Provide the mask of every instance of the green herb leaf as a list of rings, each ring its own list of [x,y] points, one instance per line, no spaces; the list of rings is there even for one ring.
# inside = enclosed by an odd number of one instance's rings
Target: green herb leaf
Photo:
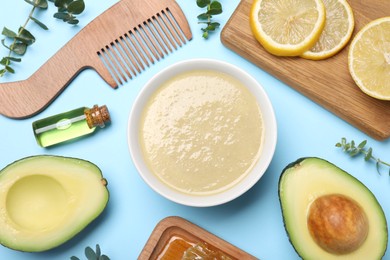
[[[58,19],[60,19],[64,21],[66,21],[70,19],[71,15],[68,13],[60,12],[58,12],[53,15],[53,16]]]
[[[5,68],[7,72],[14,74],[15,73],[14,68],[13,70],[10,66],[6,65]]]
[[[27,49],[27,47],[28,45],[22,42],[18,42],[11,44],[10,49],[16,54],[20,55],[24,55]]]
[[[215,1],[214,1],[210,4],[210,8],[207,13],[211,15],[217,15],[222,13],[222,6],[219,2]]]
[[[74,0],[55,0],[54,2],[56,7],[65,7],[65,9],[67,5],[73,1]]]
[[[346,139],[347,138],[343,138],[342,137],[341,142],[337,142],[335,146],[343,149],[343,151],[347,153],[352,157],[356,156],[360,154],[364,155],[364,159],[365,161],[374,160],[376,165],[376,169],[379,174],[380,174],[380,165],[384,165],[389,167],[390,168],[390,163],[385,162],[373,156],[373,150],[371,147],[367,149],[363,148],[366,146],[367,142],[366,140],[362,141],[356,148],[355,143],[352,139],[352,141],[348,143]],[[390,169],[389,170],[389,176],[390,174]]]
[[[198,7],[203,8],[209,5],[210,4],[210,0],[197,0],[197,3]]]
[[[35,37],[26,29],[20,26],[18,36],[17,36],[14,38],[28,45],[30,45],[34,43],[35,41]]]
[[[10,50],[10,47],[5,44],[5,39],[2,39],[1,42],[4,47]]]
[[[99,245],[97,243],[96,248],[96,250],[95,250],[97,257],[100,257],[101,255],[101,250]]]
[[[110,260],[110,258],[108,256],[104,255],[103,255],[99,257],[99,260]]]
[[[1,69],[0,72],[0,77],[4,76],[6,74],[7,70],[4,68],[5,69]]]
[[[97,259],[97,256],[93,249],[90,247],[86,247],[85,250],[85,256],[86,256],[88,260],[92,260]]]
[[[21,58],[17,58],[9,56],[5,57],[4,57],[0,60],[0,64],[3,65],[8,65],[12,62],[10,61],[17,62],[21,62]]]
[[[5,66],[9,64],[11,62],[6,58],[8,57],[4,57],[0,60],[0,64]]]
[[[33,21],[39,26],[43,29],[46,30],[48,30],[48,27],[37,19],[31,16],[30,15],[30,19]]]
[[[47,9],[48,8],[48,4],[46,0],[23,0],[27,3],[37,8],[43,9]]]
[[[84,0],[23,0],[27,3],[33,6],[31,11],[23,27],[20,27],[17,33],[3,26],[2,34],[8,38],[14,39],[13,41],[9,46],[5,43],[5,39],[1,39],[1,44],[7,49],[9,50],[9,55],[4,60],[4,58],[0,61],[0,65],[4,66],[0,71],[0,77],[7,73],[7,72],[14,73],[14,71],[9,65],[12,61],[19,62],[22,60],[19,58],[15,58],[11,57],[11,54],[22,55],[26,54],[27,47],[35,42],[35,38],[26,28],[26,26],[30,20],[36,23],[40,27],[45,30],[48,30],[48,27],[32,15],[36,9],[48,9],[48,1],[53,2],[56,7],[58,7],[58,12],[53,15],[56,18],[63,20],[63,21],[73,25],[79,23],[79,20],[75,18],[73,14],[77,15],[83,12],[85,8]]]
[[[75,25],[79,23],[79,20],[74,18],[73,16],[72,18],[66,21],[68,24]]]
[[[47,9],[48,7],[48,5],[47,0],[37,0],[37,5],[35,6],[41,9]]]
[[[372,157],[372,148],[369,148],[367,151],[366,155],[365,153],[365,161],[367,161],[371,159]]]
[[[2,31],[2,35],[3,35],[9,38],[13,38],[17,36],[17,35],[18,34],[13,31],[5,27],[4,27]]]
[[[71,14],[76,14],[76,15],[80,14],[84,11],[85,7],[84,1],[82,0],[77,0],[70,3],[67,8],[68,12],[73,13]]]
[[[75,256],[71,256],[70,259],[73,260],[81,260],[79,258]]]
[[[196,17],[200,20],[205,20],[209,19],[210,16],[206,13],[203,13],[199,15]]]
[[[205,24],[207,26],[206,27],[200,29],[203,31],[202,37],[206,39],[208,39],[209,35],[209,32],[215,31],[220,25],[219,23],[211,21],[213,15],[217,15],[222,13],[222,6],[220,2],[215,0],[211,2],[210,0],[197,0],[197,5],[202,8],[203,8],[207,7],[207,11],[204,13],[202,13],[197,16],[198,20],[201,20],[197,23],[201,24]]]

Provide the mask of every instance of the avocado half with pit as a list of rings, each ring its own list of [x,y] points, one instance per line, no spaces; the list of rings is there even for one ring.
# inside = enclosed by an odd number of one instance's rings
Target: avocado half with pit
[[[109,193],[106,187],[107,183],[98,167],[90,162],[75,158],[43,155],[29,157],[16,161],[2,169],[0,173],[0,243],[5,246],[16,250],[30,252],[38,252],[48,250],[63,244],[82,230],[104,210],[108,202]]]
[[[318,158],[301,158],[287,166],[283,171],[279,181],[279,196],[285,228],[292,244],[298,254],[304,259],[381,259],[385,253],[387,246],[388,234],[386,218],[380,205],[371,191],[357,179],[328,161]]]

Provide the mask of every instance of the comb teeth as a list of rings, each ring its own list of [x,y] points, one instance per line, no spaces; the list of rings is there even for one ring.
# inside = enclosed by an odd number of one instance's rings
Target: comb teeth
[[[176,20],[168,8],[162,10],[142,23],[120,36],[112,42],[100,49],[97,54],[108,70],[118,85],[122,85],[126,82],[139,74],[148,67],[183,45],[188,40],[179,26]]]

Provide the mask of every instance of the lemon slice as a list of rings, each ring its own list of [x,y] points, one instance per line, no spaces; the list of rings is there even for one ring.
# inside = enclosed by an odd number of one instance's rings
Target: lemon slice
[[[301,57],[314,60],[319,60],[328,58],[334,55],[340,51],[349,41],[352,35],[354,27],[354,17],[353,12],[350,6],[346,0],[322,0],[325,6],[326,12],[326,19],[325,26],[318,41],[316,43],[310,50],[303,53]]]
[[[349,49],[348,62],[349,70],[352,77],[360,89],[365,93],[375,98],[385,100],[390,100],[390,17],[383,17],[370,22],[361,29],[356,35],[352,41]]]
[[[320,36],[325,24],[325,8],[322,0],[254,0],[251,9],[249,18],[252,31],[255,37],[267,51],[275,55],[282,56],[297,56],[309,49],[314,45]]]

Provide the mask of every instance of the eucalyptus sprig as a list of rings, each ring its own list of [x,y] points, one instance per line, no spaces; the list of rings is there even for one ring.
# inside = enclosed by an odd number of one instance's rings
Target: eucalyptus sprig
[[[390,167],[390,163],[385,162],[378,158],[373,156],[373,150],[370,146],[367,150],[366,148],[367,140],[365,140],[360,143],[356,146],[355,142],[352,140],[351,142],[347,142],[347,139],[343,137],[340,142],[336,143],[336,145],[335,146],[343,149],[343,151],[347,153],[352,157],[362,154],[364,157],[365,161],[373,160],[376,164],[376,168],[378,173],[381,174],[380,169],[380,165],[384,165],[388,167]],[[390,174],[390,168],[389,170],[389,176]]]
[[[53,15],[54,17],[70,24],[78,24],[79,22],[75,15],[79,15],[83,12],[85,8],[85,4],[83,0],[48,0],[52,2],[53,2],[58,9],[58,11]]]
[[[215,15],[221,14],[223,12],[221,3],[219,1],[215,0],[197,0],[197,3],[198,7],[202,8],[206,8],[207,6],[207,11],[197,16],[198,20],[201,20],[197,23],[201,24],[205,24],[207,26],[206,27],[200,29],[203,31],[202,37],[206,39],[208,39],[209,35],[209,33],[215,31],[220,25],[220,23],[212,21],[212,16]]]
[[[101,254],[101,250],[99,245],[97,243],[96,248],[95,252],[90,246],[89,248],[89,246],[85,248],[85,255],[88,260],[109,260],[111,259],[107,256],[103,254]],[[79,260],[81,259],[75,256],[73,256],[69,259],[74,260]]]
[[[32,45],[35,41],[35,38],[31,32],[26,29],[26,28],[30,21],[34,22],[41,28],[48,31],[48,27],[43,23],[33,16],[36,10],[45,10],[48,8],[48,4],[47,0],[23,0],[33,6],[26,20],[23,25],[19,27],[18,31],[16,32],[6,27],[4,27],[1,34],[6,37],[1,40],[2,45],[8,50],[8,55],[3,57],[0,61],[0,63],[3,67],[0,71],[0,77],[4,76],[7,73],[15,73],[15,71],[12,67],[12,62],[21,62],[20,56],[22,56],[26,53],[28,46]],[[77,24],[79,21],[74,17],[84,11],[85,5],[83,0],[49,0],[50,2],[54,2],[55,6],[58,7],[58,12],[54,14],[54,17],[62,20],[70,24]],[[10,42],[8,45],[6,41],[7,38]]]

